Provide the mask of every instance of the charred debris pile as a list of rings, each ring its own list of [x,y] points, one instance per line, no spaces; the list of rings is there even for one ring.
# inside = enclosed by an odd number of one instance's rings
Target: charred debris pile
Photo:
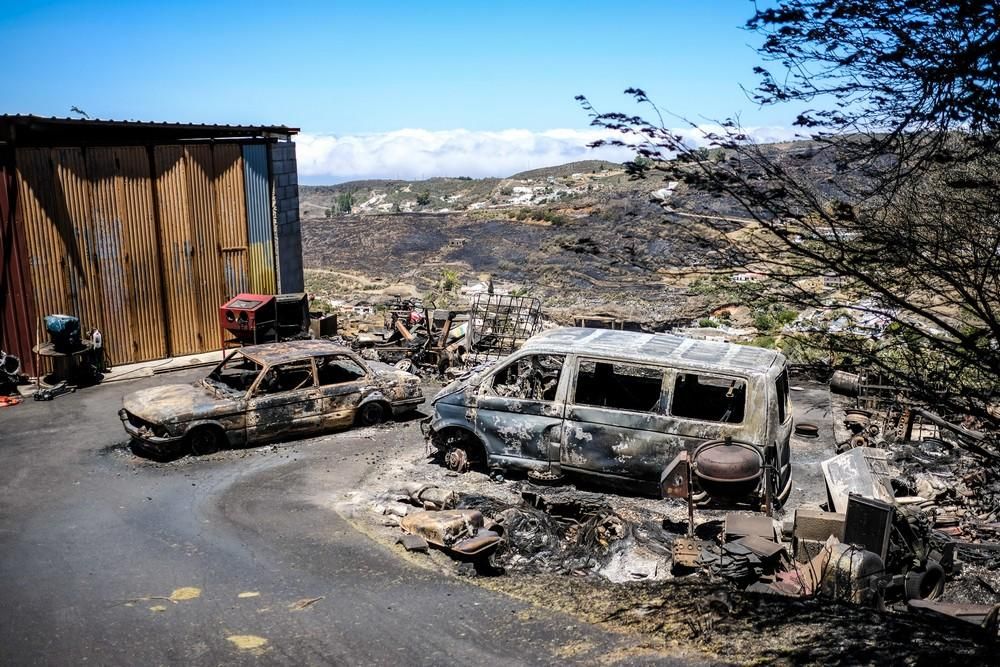
[[[472,297],[468,311],[435,309],[417,300],[399,300],[385,310],[381,330],[360,332],[352,336],[338,336],[341,341],[359,352],[363,358],[395,365],[399,368],[418,374],[440,376],[501,358],[515,351],[522,343],[540,330],[542,323],[541,307],[538,298],[505,295],[477,294]]]
[[[449,491],[447,480],[389,492],[376,512],[398,515],[402,544],[413,551],[434,548],[451,556],[462,573],[492,576],[544,575],[567,576],[586,585],[647,585],[656,589],[698,581],[708,589],[722,585],[734,595],[764,596],[789,603],[870,609],[883,622],[926,623],[985,641],[996,641],[1000,616],[1000,462],[995,434],[961,425],[905,400],[873,401],[856,393],[852,401],[836,395],[833,402],[837,453],[821,463],[828,498],[822,506],[787,507],[774,511],[731,511],[696,502],[632,497],[578,490],[571,486],[536,485],[537,479],[523,479],[497,485],[498,493]],[[664,481],[662,496],[686,497],[671,490]],[[833,389],[843,394],[842,377],[834,378]],[[815,430],[803,427],[799,436],[809,438]],[[494,482],[504,479],[494,471]]]

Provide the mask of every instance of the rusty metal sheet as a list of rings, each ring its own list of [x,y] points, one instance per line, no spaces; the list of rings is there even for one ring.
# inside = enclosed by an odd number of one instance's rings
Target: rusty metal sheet
[[[156,205],[160,232],[160,249],[167,309],[169,351],[175,355],[200,352],[206,338],[198,314],[196,286],[197,282],[189,220],[190,204],[187,185],[187,168],[183,146],[156,146],[154,150]]]
[[[199,341],[199,351],[214,348],[220,339],[217,324],[218,308],[225,300],[226,289],[224,284],[221,259],[221,249],[218,236],[216,201],[214,190],[215,177],[213,155],[213,147],[209,145],[185,146],[189,211],[189,220],[196,280],[195,288],[197,296],[196,310],[202,337]]]
[[[273,215],[267,147],[263,144],[243,145],[245,199],[246,203],[249,250],[248,265],[250,290],[255,293],[272,294],[276,292],[276,270],[274,248]]]
[[[125,262],[128,273],[129,303],[133,325],[133,360],[140,361],[162,358],[168,354],[166,332],[169,325],[164,307],[163,282],[161,272],[153,188],[152,169],[149,152],[145,147],[114,148],[114,158],[117,167],[116,188],[118,210],[125,232]]]
[[[155,242],[156,236],[148,158],[144,147],[124,148],[91,148],[86,153],[87,173],[92,185],[92,261],[96,263],[102,298],[102,317],[99,324],[111,362],[117,364],[160,358],[166,355],[165,331],[167,325],[163,310]]]
[[[69,222],[64,198],[55,178],[53,152],[49,149],[18,149],[15,156],[20,216],[24,225],[28,263],[35,296],[35,321],[31,323],[32,337],[39,340],[44,329],[40,320],[44,315],[54,313],[75,313],[76,309],[70,295],[70,275],[80,263],[74,240],[74,232]],[[35,372],[44,373],[50,369],[44,364]]]
[[[0,348],[20,358],[22,372],[30,375],[35,372],[32,350],[35,339],[35,317],[32,283],[27,260],[27,249],[23,226],[17,204],[17,191],[12,151],[0,149],[0,284]]]
[[[219,241],[222,255],[222,267],[225,286],[225,298],[230,298],[241,293],[249,292],[248,265],[248,227],[246,221],[246,199],[244,189],[244,168],[241,146],[234,144],[220,144],[213,147],[214,179]]]

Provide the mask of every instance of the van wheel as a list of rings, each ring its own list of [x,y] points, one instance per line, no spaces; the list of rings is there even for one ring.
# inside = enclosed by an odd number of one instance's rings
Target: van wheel
[[[358,413],[358,419],[359,423],[365,426],[373,426],[381,423],[385,420],[387,413],[385,405],[377,401],[373,401],[362,406]]]
[[[205,426],[195,428],[188,436],[189,445],[192,454],[201,456],[216,453],[221,449],[221,434],[218,429],[212,427]]]
[[[453,435],[445,439],[444,448],[444,462],[447,468],[459,473],[463,473],[472,470],[479,472],[486,472],[485,456],[481,445],[467,436]]]

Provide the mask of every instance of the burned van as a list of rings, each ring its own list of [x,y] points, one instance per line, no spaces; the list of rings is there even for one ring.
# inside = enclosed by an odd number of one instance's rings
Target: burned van
[[[433,400],[434,414],[424,428],[429,440],[443,454],[446,465],[458,471],[478,467],[483,470],[525,469],[535,479],[558,480],[567,474],[582,475],[653,492],[665,468],[682,450],[694,455],[700,446],[713,442],[713,461],[738,475],[747,498],[764,497],[765,480],[771,479],[767,492],[777,505],[785,503],[791,488],[789,442],[792,425],[786,359],[774,350],[667,335],[584,328],[559,328],[535,335],[510,357],[446,386]],[[751,454],[726,461],[727,449],[714,444],[729,439]]]

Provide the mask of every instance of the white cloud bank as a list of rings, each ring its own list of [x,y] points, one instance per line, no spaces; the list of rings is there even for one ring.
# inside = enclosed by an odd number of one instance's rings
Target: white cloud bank
[[[593,141],[612,136],[609,132],[597,129],[556,129],[541,131],[514,129],[491,131],[404,129],[378,134],[340,136],[303,133],[296,137],[299,176],[302,183],[331,183],[364,178],[420,179],[438,176],[503,177],[525,170],[558,165],[578,160],[599,159],[620,162],[633,158],[632,152],[625,148],[605,147],[594,149],[586,147]],[[747,131],[759,141],[789,140],[795,133],[785,128],[752,128]],[[695,145],[702,143],[698,131],[687,130],[682,133]]]

